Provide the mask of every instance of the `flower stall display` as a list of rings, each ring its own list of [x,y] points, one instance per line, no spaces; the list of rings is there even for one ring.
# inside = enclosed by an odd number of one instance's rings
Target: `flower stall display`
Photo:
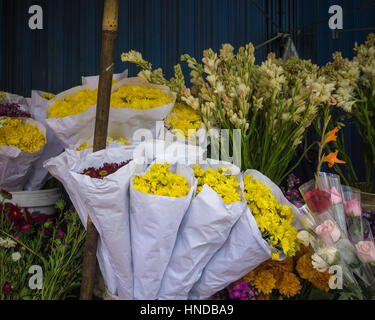
[[[58,155],[63,152],[63,148],[56,136],[54,134],[48,126],[46,120],[46,104],[56,96],[51,93],[40,91],[33,90],[31,94],[30,111],[32,118],[42,123],[46,128],[46,133],[47,143],[40,157],[33,165],[32,172],[25,186],[25,190],[39,190],[44,184],[48,178],[48,171],[43,168],[43,163],[50,158]]]
[[[133,299],[133,274],[129,219],[129,208],[130,204],[129,189],[132,175],[138,170],[142,170],[144,166],[133,159],[133,150],[124,148],[112,148],[89,154],[68,149],[60,155],[47,161],[44,166],[51,174],[62,182],[73,204],[77,211],[84,226],[88,225],[86,220],[89,215],[98,231],[99,237],[97,256],[101,272],[109,291],[125,299]]]
[[[183,220],[177,238],[175,247],[171,258],[165,272],[157,298],[161,300],[174,299],[187,299],[191,289],[201,276],[203,271],[207,264],[227,239],[233,226],[247,207],[240,187],[240,169],[232,164],[223,161],[219,162],[207,158],[207,165],[194,165],[194,174],[197,184],[195,195]]]
[[[0,117],[0,187],[13,191],[22,190],[31,172],[32,165],[42,154],[46,141],[46,129],[41,123],[29,118],[20,118]]]
[[[275,259],[284,259],[288,253],[291,257],[299,247],[296,228],[291,223],[292,213],[298,213],[298,209],[291,204],[284,196],[279,188],[269,179],[256,170],[249,170],[244,173],[244,184],[245,196],[250,204],[243,212],[241,216],[233,228],[226,242],[207,264],[200,279],[193,287],[189,295],[193,299],[209,297],[250,272],[262,263],[272,257]],[[276,198],[279,204],[272,200],[274,205],[282,215],[278,215],[275,207],[273,212],[269,212],[269,205],[266,200],[268,198],[256,197],[256,193],[254,199],[249,193],[252,188],[246,185],[248,179],[253,179],[267,186],[265,192],[272,199]],[[267,234],[266,230],[272,230],[277,233],[272,236]],[[266,219],[273,216],[277,219],[274,221]],[[257,203],[255,207],[251,201],[251,198]],[[268,193],[272,192],[272,198]],[[254,209],[254,214],[250,211]],[[259,224],[255,218],[257,216]],[[286,250],[283,252],[279,249]]]
[[[146,172],[140,172],[132,178],[130,189],[130,226],[134,279],[134,299],[156,299],[167,266],[172,254],[180,224],[190,204],[196,184],[193,176],[187,167],[178,164],[171,166],[167,163],[160,163],[156,162],[149,167]]]
[[[98,85],[99,81],[99,75],[94,75],[96,76],[82,76],[82,85],[93,84],[94,84]],[[123,79],[128,77],[128,69],[125,69],[122,73],[114,74],[112,80],[113,78],[112,84],[114,84]]]
[[[111,105],[109,120],[108,135],[112,137],[128,137],[132,143],[134,133],[139,129],[150,129],[156,138],[157,135],[155,121],[163,121],[167,116],[173,107],[175,99],[175,95],[167,87],[152,85],[138,78],[125,78],[112,86]],[[94,131],[94,125],[96,113],[97,93],[97,84],[88,84],[86,85],[73,88],[59,94],[53,99],[48,102],[46,106],[47,124],[60,141],[64,148],[77,144],[80,141],[89,141],[93,139]],[[142,133],[139,133],[138,139],[141,140]],[[148,101],[148,106],[143,104]],[[132,102],[127,104],[125,101]],[[144,105],[145,109],[140,107]]]

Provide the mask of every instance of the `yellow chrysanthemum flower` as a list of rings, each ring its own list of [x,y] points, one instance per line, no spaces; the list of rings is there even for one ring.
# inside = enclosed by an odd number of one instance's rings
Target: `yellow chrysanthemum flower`
[[[41,95],[42,98],[48,100],[50,100],[54,98],[55,96],[54,94],[50,93],[44,93],[44,91]]]
[[[173,102],[173,99],[164,93],[160,90],[144,86],[134,85],[120,87],[119,89],[112,93],[111,98],[111,108],[120,108],[143,109],[148,109],[157,107],[165,105]]]
[[[188,184],[188,180],[182,176],[178,174],[173,173],[169,170],[170,166],[167,162],[163,164],[153,164],[147,172],[142,176],[135,176],[133,179],[133,185],[136,190],[143,193],[171,197],[184,197],[188,195],[190,188]]]
[[[240,193],[239,195],[238,189],[240,185],[236,177],[231,175],[226,174],[230,169],[223,167],[216,170],[210,168],[206,171],[202,170],[199,165],[194,165],[194,174],[198,181],[198,184],[196,194],[197,196],[201,191],[205,184],[212,188],[216,192],[220,195],[223,200],[225,204],[230,204],[241,200]]]
[[[114,141],[118,143],[121,143],[125,145],[130,145],[130,142],[127,140],[122,138],[120,139],[115,140],[115,139],[111,137],[107,137],[107,141],[106,145],[108,146],[108,141]],[[75,150],[80,151],[87,149],[93,148],[93,145],[88,145],[87,142],[84,142]]]
[[[183,137],[187,139],[192,138],[195,136],[189,136],[189,130],[198,130],[202,125],[200,116],[199,116],[198,112],[189,106],[185,104],[181,103],[176,103],[170,115],[166,118],[166,122],[172,129],[172,131],[175,130],[176,134],[180,135],[180,131],[182,131],[184,136]]]
[[[18,147],[21,151],[33,153],[39,151],[46,143],[46,139],[42,132],[40,132],[37,126],[27,123],[25,119],[19,118],[12,118],[6,117],[4,125],[0,126],[0,145]]]
[[[97,95],[98,91],[97,89],[91,90],[86,88],[82,90],[77,91],[73,96],[69,95],[64,98],[64,99],[56,101],[51,107],[47,116],[47,118],[63,118],[63,117],[76,115],[84,112],[92,106],[96,105],[97,101]]]
[[[299,242],[297,236],[297,230],[292,224],[294,216],[291,207],[279,204],[277,199],[272,194],[270,190],[267,186],[256,180],[250,175],[246,175],[244,178],[244,192],[249,208],[251,211],[264,238],[274,250],[271,253],[273,259],[277,260],[279,257],[277,250],[281,250],[287,255],[293,256],[299,248]]]

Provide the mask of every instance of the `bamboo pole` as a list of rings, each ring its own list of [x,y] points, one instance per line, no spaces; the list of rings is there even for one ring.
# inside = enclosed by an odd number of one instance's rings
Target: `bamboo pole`
[[[118,16],[119,0],[104,0],[104,9],[102,29],[101,60],[100,58],[100,73],[98,91],[97,107],[95,127],[93,153],[106,148],[106,144],[110,105],[110,100],[113,72],[113,65],[118,24]],[[97,249],[98,233],[90,217],[87,218],[87,229],[85,253],[83,261],[82,280],[80,296],[80,300],[91,300],[93,291],[96,265],[96,255]]]

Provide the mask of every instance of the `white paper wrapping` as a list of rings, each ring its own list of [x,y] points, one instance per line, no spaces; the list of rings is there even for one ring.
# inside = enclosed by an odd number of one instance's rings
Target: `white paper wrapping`
[[[0,101],[1,104],[9,104],[13,103],[18,104],[21,108],[22,110],[30,112],[30,106],[28,100],[28,99],[18,95],[6,92],[5,91],[5,96],[4,100]]]
[[[193,199],[188,211],[181,225],[173,254],[166,270],[158,297],[161,300],[170,300],[174,299],[183,300],[188,298],[188,293],[193,286],[199,279],[204,268],[212,257],[226,241],[233,226],[245,210],[247,206],[244,200],[230,204],[225,204],[220,196],[209,186],[205,185],[200,193]],[[233,169],[233,174],[238,176],[240,180],[240,169],[227,162],[219,162],[208,159],[208,164],[201,166],[205,170],[209,167],[215,168],[225,166]]]
[[[178,135],[171,129],[164,128],[163,136],[159,136],[161,137],[159,138],[167,141],[184,143],[189,145],[198,146],[202,147],[202,148],[206,149],[209,144],[207,132],[202,122],[201,126],[196,132],[196,136],[192,138],[188,139],[185,138]]]
[[[41,155],[35,162],[33,165],[32,171],[28,180],[25,186],[25,190],[39,190],[44,184],[48,177],[48,171],[43,168],[43,163],[50,158],[54,157],[58,155],[63,152],[63,148],[58,140],[53,133],[48,127],[46,121],[46,112],[45,107],[49,100],[42,98],[42,91],[33,90],[30,105],[30,111],[32,118],[42,123],[47,129],[46,131],[47,143]]]
[[[18,191],[23,190],[24,186],[28,179],[31,172],[33,163],[40,157],[43,152],[45,145],[39,151],[32,153],[24,152],[19,149],[15,147],[7,146],[0,146],[0,187],[7,190],[12,191]],[[29,118],[25,118],[26,122],[33,125],[37,125],[39,131],[43,133],[44,136],[46,136],[46,128],[40,123],[34,120]],[[0,117],[1,120],[5,117]]]
[[[207,298],[219,291],[223,289],[231,283],[241,278],[265,261],[271,258],[271,247],[263,239],[260,231],[253,216],[248,208],[247,208],[233,228],[227,240],[223,246],[213,257],[206,266],[200,279],[194,286],[189,295],[189,299],[198,299]],[[289,202],[284,196],[281,190],[268,178],[256,170],[247,170],[244,175],[251,174],[253,178],[269,187],[273,195],[278,199],[281,204],[291,206],[293,211],[298,209]],[[285,255],[280,253],[280,259],[284,259]]]
[[[164,86],[153,85],[139,78],[125,78],[112,86],[112,92],[125,85],[139,85],[157,88],[168,95],[173,99],[172,103],[162,106],[150,109],[111,108],[109,117],[108,136],[115,138],[120,137],[125,138],[132,143],[142,141],[142,138],[148,139],[157,137],[160,133],[156,130],[161,130],[163,126],[156,127],[156,121],[163,121],[172,109],[176,98],[176,94],[170,91],[168,87]],[[60,141],[64,148],[75,145],[80,141],[89,141],[94,135],[96,112],[96,104],[82,113],[76,115],[59,118],[50,118],[46,119],[46,123]],[[53,99],[48,102],[46,106],[46,113],[48,114],[51,107],[56,101],[64,98],[69,95],[74,95],[77,91],[82,90],[87,88],[91,90],[97,89],[97,84],[92,83],[85,85],[72,88],[59,94]],[[138,131],[138,129],[147,129],[147,134],[143,131]]]
[[[135,158],[140,157],[145,158],[146,163],[151,163],[156,159],[160,162],[167,162],[170,164],[174,164],[178,163],[190,166],[188,165],[199,163],[203,161],[206,152],[203,148],[198,146],[188,145],[184,143],[167,141],[158,139],[152,139],[143,142],[135,146],[134,156]]]
[[[89,76],[85,77],[83,76],[81,77],[82,81],[82,85],[93,84],[94,84],[98,85],[99,81],[99,75],[95,75],[97,76]],[[112,79],[120,81],[121,80],[128,77],[128,69],[127,69],[122,72],[123,73],[114,74]]]
[[[131,176],[134,172],[141,169],[135,161],[131,161],[129,164],[101,180],[80,174],[87,167],[99,167],[106,163],[118,163],[132,159],[132,148],[124,148],[107,149],[94,153],[89,154],[72,150],[67,150],[62,154],[45,162],[45,167],[51,174],[62,182],[79,215],[82,222],[86,228],[88,214],[92,220],[99,233],[99,241],[97,255],[100,267],[107,286],[110,292],[126,299],[133,299],[133,276],[131,260],[131,253],[129,219],[129,187]]]
[[[170,259],[175,243],[178,229],[183,218],[190,204],[195,189],[196,183],[191,171],[187,168],[182,166],[177,165],[170,168],[175,172],[187,178],[191,187],[188,196],[180,198],[168,197],[146,194],[142,193],[134,189],[131,182],[130,193],[130,215],[131,237],[132,252],[134,272],[134,298],[138,300],[156,300],[158,292],[165,269]]]

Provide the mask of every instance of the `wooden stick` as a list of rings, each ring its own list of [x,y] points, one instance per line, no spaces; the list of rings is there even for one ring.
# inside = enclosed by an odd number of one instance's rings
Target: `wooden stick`
[[[97,107],[94,140],[93,153],[106,148],[106,144],[110,105],[110,100],[113,72],[113,65],[118,24],[118,16],[119,0],[105,0],[104,5],[104,10],[102,32],[102,41],[100,67],[100,73],[98,91]],[[87,218],[87,229],[85,253],[83,261],[82,280],[80,296],[80,300],[91,300],[93,291],[95,276],[98,233],[90,217]]]

